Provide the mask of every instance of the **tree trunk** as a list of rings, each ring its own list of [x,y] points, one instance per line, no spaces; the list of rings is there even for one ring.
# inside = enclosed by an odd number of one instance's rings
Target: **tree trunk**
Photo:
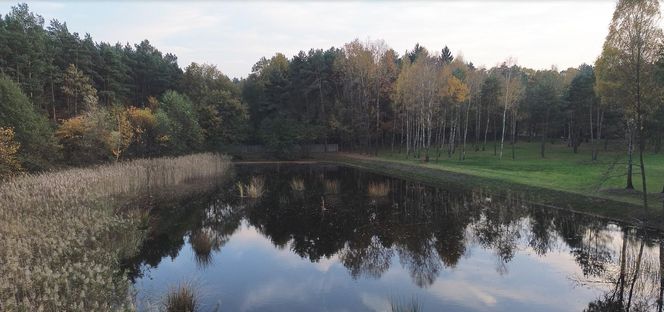
[[[627,308],[626,310],[629,311],[631,304],[632,297],[635,284],[638,277],[639,272],[642,259],[643,252],[645,240],[645,238],[643,238],[640,246],[639,253],[637,257],[636,266],[634,274],[630,288],[628,299]]]
[[[465,121],[465,125],[463,141],[462,149],[462,153],[460,153],[460,158],[461,160],[465,160],[466,145],[466,140],[468,132],[468,127],[469,113],[471,104],[470,97],[469,100],[468,105],[466,109]]]
[[[619,303],[622,308],[624,299],[624,289],[626,277],[626,253],[627,237],[627,233],[625,229],[623,229],[622,246],[621,250],[620,265],[619,285],[618,296]]]
[[[56,122],[57,122],[56,109],[55,105],[56,105],[54,90],[54,86],[52,74],[51,75],[50,83],[51,91],[52,110],[53,117],[53,121]]]
[[[487,116],[484,135],[484,142],[482,147],[482,151],[485,151],[485,148],[487,143],[487,139],[488,131],[490,123],[490,111],[487,107]]]
[[[494,120],[494,125],[493,129],[494,135],[494,156],[497,156],[497,144],[498,142],[497,137],[496,120]]]
[[[659,274],[660,282],[659,293],[657,301],[657,310],[658,312],[662,312],[663,301],[664,293],[664,241],[660,241],[659,246]]]
[[[540,150],[541,158],[545,158],[545,146],[548,136],[548,130],[549,122],[550,110],[547,106],[545,121],[544,127],[542,135],[541,147]]]
[[[627,174],[627,178],[626,189],[631,190],[635,189],[634,188],[632,179],[633,167],[633,129],[628,129],[629,134],[628,135],[628,155]]]
[[[589,123],[590,128],[589,129],[590,134],[591,154],[591,160],[594,161],[596,160],[596,151],[594,134],[593,121],[593,107],[591,102],[590,107],[589,117],[590,125]]]
[[[511,144],[512,154],[512,160],[515,160],[515,147],[517,139],[516,134],[517,121],[516,120],[517,116],[516,107],[513,111],[512,122],[512,140]]]

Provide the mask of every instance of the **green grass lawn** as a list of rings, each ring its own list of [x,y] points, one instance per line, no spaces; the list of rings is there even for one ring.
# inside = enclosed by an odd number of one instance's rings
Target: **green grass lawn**
[[[502,160],[494,154],[493,143],[488,143],[485,151],[474,151],[473,146],[468,146],[465,160],[459,160],[460,147],[449,159],[446,150],[441,152],[440,158],[436,161],[437,151],[430,151],[430,159],[429,163],[413,158],[407,159],[405,154],[393,153],[388,150],[380,152],[378,158],[434,168],[511,182],[599,197],[637,204],[641,203],[640,193],[631,193],[623,191],[626,181],[626,168],[627,160],[625,148],[616,144],[607,151],[601,150],[597,161],[591,161],[590,145],[586,144],[581,146],[576,154],[567,146],[560,144],[551,145],[547,143],[545,158],[540,158],[539,143],[518,142],[516,146],[516,160],[512,159],[511,146],[506,143]],[[651,201],[658,201],[664,182],[664,154],[646,153],[645,162],[648,191]],[[635,189],[641,191],[641,179],[637,156],[635,152],[634,159],[634,173],[633,178]],[[650,205],[661,206],[658,202]]]

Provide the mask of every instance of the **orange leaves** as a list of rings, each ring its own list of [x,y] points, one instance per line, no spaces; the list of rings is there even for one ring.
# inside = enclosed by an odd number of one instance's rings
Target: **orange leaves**
[[[87,131],[87,127],[83,116],[78,116],[71,118],[64,121],[57,130],[55,134],[58,139],[63,140],[69,140],[80,139]]]

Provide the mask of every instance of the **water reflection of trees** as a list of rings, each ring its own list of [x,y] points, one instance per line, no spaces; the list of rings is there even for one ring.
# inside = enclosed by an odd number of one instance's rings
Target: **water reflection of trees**
[[[409,273],[414,283],[421,287],[427,287],[434,283],[442,271],[457,266],[460,260],[474,247],[494,254],[497,272],[507,275],[510,262],[520,250],[544,257],[553,252],[569,252],[580,268],[578,276],[570,277],[581,285],[602,289],[604,294],[588,305],[587,311],[638,311],[658,308],[661,287],[660,244],[655,234],[617,226],[604,219],[530,204],[519,194],[507,193],[496,196],[480,190],[468,190],[451,187],[435,188],[418,183],[387,178],[347,168],[303,166],[260,169],[255,167],[240,169],[239,180],[258,174],[266,178],[265,194],[257,200],[243,200],[232,194],[231,187],[219,192],[186,200],[186,205],[176,204],[160,208],[146,249],[134,263],[156,266],[163,256],[176,256],[187,236],[200,265],[204,267],[237,229],[244,219],[279,248],[289,248],[296,254],[313,262],[336,256],[354,278],[379,278],[393,265],[402,265]],[[390,185],[386,196],[369,196],[367,186],[372,185]],[[293,191],[293,180],[304,181],[304,191]]]
[[[213,192],[203,194],[199,193],[177,199],[169,198],[162,200],[156,198],[151,202],[145,205],[150,208],[149,219],[150,224],[147,238],[138,254],[132,258],[123,260],[125,269],[132,280],[144,275],[143,269],[156,268],[165,256],[173,259],[177,257],[186,239],[189,241],[197,264],[203,269],[213,261],[213,253],[220,250],[238,228],[243,217],[242,212],[243,206],[236,203],[237,199],[226,192],[217,189]]]
[[[269,194],[259,204],[247,210],[247,220],[279,246],[289,246],[295,253],[312,261],[337,255],[353,277],[379,278],[393,263],[394,254],[398,255],[399,263],[408,270],[414,283],[423,288],[433,284],[442,270],[456,266],[462,257],[475,245],[495,254],[496,270],[506,275],[509,263],[519,250],[528,249],[540,257],[552,252],[569,252],[580,268],[580,275],[572,277],[580,283],[603,289],[608,296],[617,289],[623,292],[622,297],[612,296],[611,302],[622,301],[622,308],[630,307],[634,311],[651,309],[659,296],[659,251],[643,234],[633,229],[619,227],[604,219],[548,207],[540,207],[530,204],[519,194],[507,193],[494,196],[479,190],[445,189],[428,187],[422,184],[381,177],[354,170],[340,168],[323,174],[303,171],[267,175],[271,192],[282,195],[277,202]],[[304,196],[294,197],[284,190],[292,174],[304,179],[307,191]],[[366,194],[369,183],[382,183],[390,186],[389,198],[379,200]],[[614,286],[621,280],[610,277],[623,262],[622,286]],[[328,181],[335,181],[339,192],[332,194],[326,191]],[[593,303],[601,308],[609,306],[605,300]],[[642,244],[644,248],[641,257],[637,257]],[[622,245],[628,247],[621,253]],[[326,209],[320,209],[322,201]]]

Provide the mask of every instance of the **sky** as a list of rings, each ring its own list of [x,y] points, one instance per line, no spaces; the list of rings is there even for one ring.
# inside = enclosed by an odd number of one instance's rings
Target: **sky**
[[[616,1],[507,1],[488,0],[479,2],[443,1],[368,1],[309,2],[301,1],[250,2],[178,1],[115,2],[77,1],[51,2],[27,2],[32,11],[43,16],[47,22],[54,18],[66,22],[71,32],[90,33],[95,41],[134,43],[147,39],[162,52],[170,52],[177,55],[179,65],[184,68],[191,62],[214,64],[229,77],[246,77],[255,63],[263,56],[269,57],[280,51],[289,57],[301,51],[316,48],[327,49],[333,46],[338,47],[357,38],[364,40],[382,39],[401,55],[418,43],[437,53],[447,44],[455,55],[462,54],[465,60],[480,66],[492,67],[510,57],[514,57],[519,65],[539,69],[576,67],[583,63],[592,64],[600,53]],[[16,2],[1,2],[0,14],[5,14]]]

